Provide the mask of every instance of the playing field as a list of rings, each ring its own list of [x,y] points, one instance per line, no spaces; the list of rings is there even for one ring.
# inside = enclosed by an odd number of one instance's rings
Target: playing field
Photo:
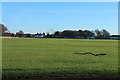
[[[3,41],[3,47],[2,45],[3,51],[2,55],[3,63],[3,78],[35,78],[54,77],[64,77],[71,76],[90,77],[117,77],[118,67],[118,41],[116,40],[97,40],[77,39],[56,39],[34,38],[4,38]],[[91,52],[95,54],[102,53],[107,53],[107,55],[94,56],[89,54],[83,55],[77,54],[73,54],[77,52],[83,52],[81,53],[87,52]]]

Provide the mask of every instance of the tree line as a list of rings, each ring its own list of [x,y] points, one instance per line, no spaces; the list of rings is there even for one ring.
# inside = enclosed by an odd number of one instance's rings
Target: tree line
[[[60,31],[56,31],[52,34],[46,33],[48,34],[42,33],[43,34],[39,33],[33,35],[43,35],[44,38],[82,38],[86,39],[90,38],[103,39],[109,39],[110,35],[110,34],[107,30],[103,29],[102,30],[96,29],[91,31],[89,30],[77,30],[79,31],[73,30],[68,30]],[[28,33],[29,34],[24,34],[24,33],[21,29],[20,31],[15,33],[16,34],[12,33],[11,32],[11,37],[26,37],[23,35],[29,36],[27,37],[31,37],[32,34]],[[2,24],[0,24],[0,32],[2,35],[3,36],[4,36],[4,32],[5,34],[7,30],[8,32],[8,28]]]
[[[110,33],[106,30],[105,29],[99,30],[97,29],[92,31],[88,30],[77,30],[79,31],[73,30],[65,30],[61,32],[59,31],[54,32],[56,33],[49,35],[51,34],[47,34],[48,37],[61,38],[86,38],[84,39],[90,38],[103,39],[108,39],[110,37]]]

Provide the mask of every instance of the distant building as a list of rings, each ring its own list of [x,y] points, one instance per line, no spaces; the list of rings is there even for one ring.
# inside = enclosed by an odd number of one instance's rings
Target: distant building
[[[7,37],[11,37],[12,33],[10,33],[6,32],[2,34],[2,36]]]
[[[31,34],[27,33],[26,35],[25,33],[23,37],[28,38],[43,38],[45,36],[42,34],[37,34],[39,33],[35,34]]]
[[[87,39],[95,39],[95,37],[87,37]]]
[[[116,39],[116,40],[120,39],[120,35],[112,35],[111,34],[110,39]]]
[[[42,38],[45,37],[41,34],[36,34],[32,37],[37,38]]]
[[[79,39],[84,39],[84,37],[82,36],[77,36],[74,38]]]

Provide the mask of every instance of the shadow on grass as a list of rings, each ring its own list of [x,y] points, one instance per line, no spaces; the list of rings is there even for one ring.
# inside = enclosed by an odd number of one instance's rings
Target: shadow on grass
[[[46,80],[51,80],[49,79],[53,80],[57,80],[61,79],[59,80],[63,79],[62,80],[66,79],[64,80],[68,79],[70,80],[77,79],[81,79],[79,80],[83,79],[85,80],[87,79],[102,80],[106,79],[104,80],[118,80],[118,72],[116,71],[108,71],[110,72],[106,71],[93,71],[81,72],[69,71],[71,72],[67,71],[63,70],[65,71],[52,71],[40,69],[3,69],[3,72],[2,79],[8,79],[6,80],[11,79],[31,79]]]

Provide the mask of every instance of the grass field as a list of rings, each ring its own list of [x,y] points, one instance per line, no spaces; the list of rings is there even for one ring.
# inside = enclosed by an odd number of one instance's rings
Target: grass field
[[[77,39],[53,39],[33,38],[4,38],[3,41],[3,58],[2,56],[3,62],[3,78],[36,78],[55,77],[62,77],[71,76],[90,77],[113,77],[111,78],[117,77],[118,67],[118,41],[116,40],[97,40]],[[106,53],[109,55],[94,56],[89,54],[85,55],[75,54],[72,54],[76,52],[91,52],[96,54],[99,53]]]

